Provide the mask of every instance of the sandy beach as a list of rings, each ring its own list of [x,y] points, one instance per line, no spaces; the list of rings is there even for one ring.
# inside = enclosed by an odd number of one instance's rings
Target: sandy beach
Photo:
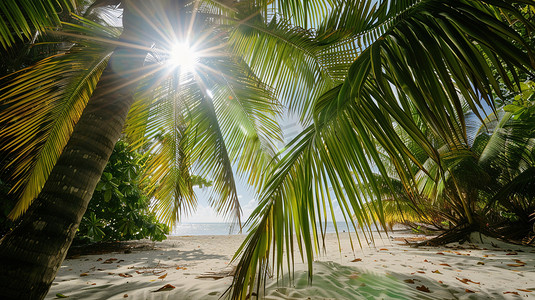
[[[493,239],[478,237],[476,243],[452,244],[442,247],[409,247],[403,240],[419,237],[405,232],[395,232],[375,238],[375,246],[365,245],[361,249],[353,238],[355,248],[353,252],[347,232],[340,235],[340,247],[335,234],[328,234],[325,242],[327,251],[314,262],[314,282],[309,286],[305,265],[301,263],[296,264],[294,283],[288,286],[288,276],[268,281],[263,299],[456,299],[516,299],[535,298],[535,248],[506,244]],[[171,236],[166,241],[154,243],[154,248],[140,247],[125,251],[66,258],[46,298],[55,300],[57,293],[74,299],[218,299],[228,287],[233,279],[228,274],[233,270],[229,262],[245,235],[228,235],[223,236]],[[139,241],[131,245],[153,245],[147,241]],[[175,288],[163,288],[168,284]]]

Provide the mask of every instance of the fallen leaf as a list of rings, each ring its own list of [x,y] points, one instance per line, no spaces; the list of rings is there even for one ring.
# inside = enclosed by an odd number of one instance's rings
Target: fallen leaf
[[[445,254],[441,252],[437,252],[436,254],[441,255],[445,255]]]
[[[450,267],[452,266],[446,263],[443,263],[439,265],[443,266]]]
[[[98,258],[97,261],[102,261],[102,258]]]
[[[91,283],[91,285],[96,285],[96,283]]]
[[[110,264],[117,260],[116,258],[110,258],[106,260],[102,263],[105,264]]]
[[[363,260],[361,258],[357,258],[351,261],[352,262],[359,262]]]
[[[439,280],[438,283],[443,284],[443,281]]]
[[[476,292],[468,289],[465,289],[465,292],[468,293],[474,293]]]
[[[357,273],[353,273],[349,275],[349,278],[352,279],[358,279],[360,277]]]
[[[86,273],[82,273],[81,272],[80,277],[87,276],[90,274]]]
[[[510,253],[506,253],[506,255],[516,255],[519,253],[515,252],[508,252]]]
[[[158,279],[162,279],[163,281],[164,277],[165,279],[168,274],[169,273],[167,273],[165,273],[165,274],[158,277]]]
[[[64,295],[60,293],[57,293],[55,296],[58,298],[68,298],[69,296]]]
[[[135,272],[138,274],[142,274],[143,272],[136,270]]]
[[[507,292],[503,292],[503,294],[510,294],[519,295],[519,293],[514,291],[505,291]]]
[[[124,262],[124,260],[122,259],[116,262],[119,263]]]
[[[433,272],[431,273],[442,274],[439,270],[436,270],[432,271]]]
[[[456,279],[465,284],[466,284],[470,283],[468,282],[476,284],[480,284],[480,282],[475,282],[469,279],[465,278],[461,279],[457,277],[456,278]]]
[[[175,268],[178,270],[182,270],[180,269],[184,270],[188,270],[186,269],[188,268],[179,266]]]
[[[417,290],[425,292],[430,293],[430,291],[426,286],[422,285],[423,286],[417,286],[416,288]]]
[[[388,249],[386,248],[382,248],[378,250],[382,251],[388,251]]]
[[[477,265],[485,265],[485,263],[483,262],[478,262]]]
[[[523,289],[518,289],[519,291],[526,292],[533,292],[531,290]]]
[[[170,284],[167,284],[165,285],[157,290],[156,290],[152,292],[156,292],[169,291],[175,289],[175,287],[174,286]]]
[[[507,266],[514,267],[522,267],[526,265],[524,264],[507,264]]]
[[[426,259],[424,259],[424,262],[430,262]]]
[[[108,275],[114,275],[116,273],[112,272],[108,272]]]
[[[128,294],[125,294],[124,293],[123,298],[127,298],[128,296]]]
[[[405,279],[404,282],[412,284],[413,284],[416,282],[412,279]]]
[[[489,257],[489,255],[483,255],[483,257]]]
[[[417,271],[418,273],[425,274],[425,272],[423,271]]]
[[[129,278],[130,277],[134,277],[130,274],[122,273],[117,274],[122,277]]]
[[[520,264],[524,264],[525,266],[526,263],[518,259],[514,259],[515,262]]]

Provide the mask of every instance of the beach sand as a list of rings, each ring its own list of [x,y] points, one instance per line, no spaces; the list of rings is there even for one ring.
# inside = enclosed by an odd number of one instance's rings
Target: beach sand
[[[265,294],[262,299],[449,299],[535,299],[535,248],[508,244],[484,237],[474,236],[478,243],[451,244],[444,247],[409,247],[403,240],[419,237],[405,232],[394,232],[375,237],[375,246],[366,244],[360,249],[353,234],[354,252],[347,233],[340,233],[340,247],[335,234],[328,234],[325,243],[327,251],[314,261],[314,276],[312,285],[308,284],[306,266],[302,263],[296,263],[293,283],[289,284],[287,274],[281,278],[268,280]],[[57,293],[76,299],[218,299],[231,283],[233,277],[227,276],[233,269],[229,262],[245,235],[228,235],[224,236],[171,236],[166,241],[154,243],[154,248],[141,250],[134,248],[128,253],[121,252],[82,256],[65,260],[46,298],[55,299]],[[168,284],[176,287],[163,291],[156,291]],[[151,242],[142,241],[131,244],[146,244]]]

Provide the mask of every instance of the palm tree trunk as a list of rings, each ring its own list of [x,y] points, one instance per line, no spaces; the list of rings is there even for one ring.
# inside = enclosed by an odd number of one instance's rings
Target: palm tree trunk
[[[74,130],[71,137],[38,197],[22,220],[20,225],[0,241],[0,299],[41,299],[45,297],[65,256],[105,166],[120,135],[133,99],[138,71],[143,65],[147,51],[123,46],[119,46],[114,52],[88,104]],[[139,44],[135,30],[129,29],[128,22],[138,22],[134,28],[140,28],[139,16],[130,12],[127,5],[123,17],[124,31],[121,37],[122,41]]]

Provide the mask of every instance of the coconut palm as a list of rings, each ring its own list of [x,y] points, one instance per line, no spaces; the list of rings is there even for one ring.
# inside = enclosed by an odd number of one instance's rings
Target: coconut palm
[[[64,135],[55,138],[60,140],[69,141],[54,165],[55,172],[50,171],[47,183],[42,189],[30,212],[15,229],[3,238],[0,249],[0,263],[7,272],[3,274],[2,290],[6,291],[5,298],[43,298],[46,294],[58,268],[65,256],[89,200],[113,147],[120,134],[130,105],[133,100],[132,96],[138,74],[132,73],[142,68],[147,50],[122,46],[115,49],[114,55],[110,58],[109,67],[102,71],[101,84],[93,88],[92,101],[88,102],[82,115],[76,110],[79,119],[70,139]],[[125,26],[120,41],[146,47],[138,38],[136,26],[140,23],[135,13],[125,12],[123,21]],[[107,125],[100,135],[96,129],[100,127],[98,123]],[[72,128],[72,123],[67,122],[67,126]],[[86,83],[85,91],[89,91]]]
[[[16,218],[30,208],[16,229],[3,238],[0,248],[0,262],[6,271],[2,285],[3,297],[44,297],[66,252],[113,146],[123,129],[127,139],[150,152],[146,176],[153,188],[149,191],[159,200],[156,205],[161,218],[172,222],[196,204],[191,187],[191,173],[193,169],[213,180],[215,192],[212,203],[219,212],[239,214],[232,167],[234,161],[239,172],[248,174],[250,183],[260,186],[272,160],[274,143],[279,140],[280,130],[274,120],[279,112],[278,98],[292,96],[294,105],[307,108],[309,95],[320,94],[342,81],[341,68],[348,66],[355,54],[355,46],[344,41],[318,43],[311,38],[311,33],[303,31],[284,20],[273,19],[268,25],[258,14],[262,7],[252,3],[236,3],[234,8],[214,1],[187,1],[148,3],[141,1],[124,1],[123,31],[117,41],[117,29],[78,17],[75,24],[64,23],[60,36],[71,38],[68,50],[49,57],[13,75],[13,79],[2,88],[1,101],[3,108],[1,112],[3,149],[8,153],[6,166],[17,183],[13,190],[21,197],[11,216]],[[197,66],[189,66],[182,61],[172,68],[166,63],[181,60],[170,53],[176,41],[187,42],[196,52]],[[264,48],[267,53],[280,53],[271,59],[250,50],[251,43]],[[325,65],[325,58],[336,51],[342,64]],[[106,4],[117,4],[118,1],[100,1]]]
[[[438,163],[427,157],[420,158],[426,169],[413,168],[416,172],[415,188],[419,193],[416,199],[407,195],[393,168],[387,169],[393,178],[386,179],[378,176],[379,189],[385,190],[389,187],[384,180],[390,180],[394,190],[382,193],[382,201],[386,222],[409,223],[423,223],[431,225],[438,229],[443,229],[442,223],[446,222],[455,229],[448,230],[443,235],[428,242],[429,244],[450,242],[466,238],[471,231],[483,231],[488,234],[503,235],[508,238],[521,239],[529,235],[532,229],[533,220],[530,216],[534,210],[533,195],[530,188],[533,178],[531,169],[533,165],[532,135],[533,127],[532,103],[529,99],[533,93],[528,84],[522,83],[524,91],[516,97],[519,101],[499,109],[488,116],[483,124],[469,110],[463,115],[467,123],[468,148],[450,149],[443,142],[436,140],[433,144],[444,159]],[[466,217],[457,189],[469,199],[470,211],[479,220],[476,228],[471,227]],[[418,153],[418,145],[406,141],[412,153]],[[444,176],[437,176],[440,169],[446,170]],[[383,161],[387,167],[390,159],[386,156]],[[407,139],[404,132],[397,131],[399,135]],[[374,212],[370,212],[374,218],[378,219]]]
[[[56,66],[54,57],[42,62],[41,74],[56,76],[53,80],[16,81],[3,90],[9,111],[38,118],[48,110],[39,110],[14,86],[28,81],[26,93],[35,99],[45,94],[49,104],[39,107],[62,111],[55,104],[63,103],[67,107],[62,119],[41,116],[44,122],[20,122],[20,118],[9,119],[6,137],[12,139],[13,160],[23,162],[16,175],[26,179],[19,188],[23,196],[14,216],[33,203],[20,226],[3,240],[0,246],[0,261],[7,271],[0,278],[7,298],[31,291],[36,298],[44,296],[63,258],[100,174],[131,110],[126,131],[138,140],[156,143],[150,178],[162,185],[153,191],[164,199],[184,199],[177,207],[168,206],[167,215],[175,215],[192,202],[187,185],[188,168],[199,162],[202,167],[218,172],[216,188],[225,200],[216,203],[223,211],[236,210],[229,161],[240,158],[239,169],[251,172],[250,181],[263,186],[261,203],[251,218],[252,230],[243,246],[232,296],[244,299],[269,270],[270,258],[274,258],[276,271],[281,271],[285,260],[290,267],[294,257],[283,252],[293,253],[295,236],[311,267],[314,248],[318,249],[327,215],[333,211],[333,193],[350,223],[371,230],[372,220],[362,212],[370,205],[383,224],[381,202],[368,202],[367,198],[381,198],[374,176],[376,170],[383,176],[389,176],[380,158],[382,152],[388,155],[408,195],[415,195],[413,165],[426,169],[398,136],[394,128],[399,127],[435,162],[443,159],[427,134],[418,128],[416,119],[426,123],[430,133],[441,138],[451,148],[465,148],[466,140],[460,95],[476,113],[483,103],[493,106],[493,93],[501,94],[491,64],[503,78],[506,69],[531,69],[531,49],[508,25],[508,20],[517,21],[532,29],[509,1],[442,1],[432,0],[395,2],[295,0],[230,2],[226,1],[184,1],[153,3],[132,0],[124,1],[123,32],[105,68],[94,59],[92,75],[81,84],[70,86],[59,71],[46,72]],[[234,55],[232,60],[215,58],[207,63],[207,71],[219,63],[230,64],[243,76],[223,76],[217,81],[201,71],[194,84],[184,75],[156,76],[165,73],[159,48],[166,43],[154,38],[165,35],[163,23],[195,25],[192,10],[200,10],[201,21],[220,22],[205,33],[209,44],[220,38]],[[273,132],[271,123],[252,103],[274,110],[272,92],[300,116],[307,129],[290,144],[275,166],[270,166],[269,134],[254,133],[256,127]],[[27,144],[16,142],[16,123],[25,124],[32,142]],[[245,126],[232,126],[240,109],[257,116]],[[256,95],[249,105],[226,103],[250,92]],[[225,85],[235,87],[247,86],[250,91],[235,92],[232,88],[217,88]],[[171,173],[173,188],[164,188]],[[155,118],[160,112],[166,112],[171,118]],[[162,18],[164,5],[171,18]],[[163,101],[179,96],[180,102]],[[248,161],[268,166],[258,168]],[[361,186],[370,186],[364,192],[358,191]],[[120,1],[101,1],[115,5]],[[24,114],[27,109],[34,109],[32,114]],[[506,83],[518,82],[514,77]],[[56,102],[65,98],[72,101]],[[532,3],[520,0],[514,3]]]
[[[294,248],[298,249],[308,266],[311,280],[314,251],[319,252],[326,222],[335,204],[339,205],[349,227],[364,231],[356,238],[370,240],[373,221],[366,212],[372,210],[384,226],[380,183],[375,182],[376,174],[388,179],[389,173],[383,161],[383,155],[388,155],[391,164],[408,197],[417,201],[420,194],[417,185],[417,169],[437,182],[452,174],[449,170],[471,162],[467,159],[470,145],[463,110],[464,103],[482,120],[485,107],[494,107],[494,98],[502,96],[497,77],[502,77],[510,89],[520,84],[517,70],[530,73],[532,69],[532,48],[511,28],[510,23],[521,23],[526,28],[534,27],[518,11],[516,5],[523,4],[532,5],[532,1],[517,1],[514,5],[508,1],[383,1],[374,6],[367,2],[350,3],[334,8],[317,30],[317,39],[353,38],[362,48],[342,83],[314,100],[313,123],[291,142],[264,187],[259,206],[248,221],[252,229],[236,256],[240,258],[231,294],[233,298],[244,299],[256,292],[269,274],[278,274],[294,265]],[[462,178],[454,178],[450,196],[466,222],[475,228],[481,224],[474,214],[474,194],[463,191]],[[403,136],[408,136],[411,143],[417,144],[418,153],[412,152]],[[429,159],[437,167],[434,173],[425,162]],[[436,146],[437,139],[445,146],[442,150]],[[388,188],[395,195],[396,185]],[[401,137],[398,133],[399,129],[405,132]],[[456,156],[448,156],[455,149]]]

